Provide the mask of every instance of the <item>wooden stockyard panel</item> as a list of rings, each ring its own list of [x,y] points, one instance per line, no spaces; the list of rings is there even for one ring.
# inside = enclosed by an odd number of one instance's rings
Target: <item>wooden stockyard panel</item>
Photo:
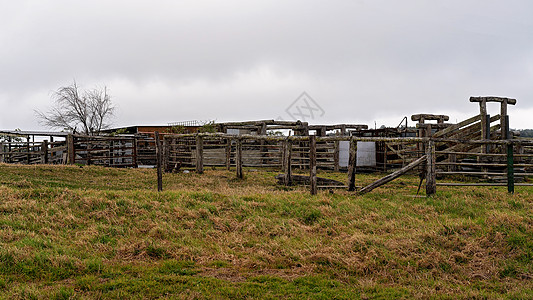
[[[61,164],[66,163],[66,151],[67,149],[65,140],[60,142],[21,142],[1,143],[0,148],[0,162],[7,163],[32,164]]]
[[[90,165],[98,165],[112,167],[133,167],[137,166],[136,159],[136,143],[134,138],[107,138],[97,137],[75,136],[73,138],[74,154],[74,163],[78,163]]]

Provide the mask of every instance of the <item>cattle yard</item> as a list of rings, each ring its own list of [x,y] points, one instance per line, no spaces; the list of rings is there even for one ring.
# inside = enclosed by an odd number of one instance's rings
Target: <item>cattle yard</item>
[[[275,170],[282,173],[281,180],[285,185],[293,185],[296,174],[309,174],[304,180],[313,195],[320,188],[343,188],[360,193],[365,193],[406,173],[420,175],[420,185],[425,178],[426,195],[434,194],[438,185],[461,186],[507,186],[509,192],[514,192],[514,186],[529,185],[526,178],[533,175],[533,139],[520,138],[509,129],[508,105],[516,105],[516,99],[496,97],[471,97],[470,102],[479,104],[480,114],[457,123],[445,123],[450,119],[447,115],[417,114],[411,116],[411,121],[416,122],[416,127],[407,127],[407,117],[396,127],[376,129],[360,124],[311,125],[306,122],[265,120],[260,121],[212,123],[207,133],[197,124],[175,124],[170,127],[153,128],[149,131],[117,134],[110,136],[86,136],[66,133],[4,132],[9,141],[0,144],[0,162],[26,164],[65,164],[98,165],[109,167],[125,167],[156,166],[161,173],[191,170],[201,174],[206,167],[234,170],[237,178],[242,178],[247,170]],[[365,187],[357,187],[356,173],[372,171],[385,172],[386,176]],[[320,172],[347,171],[346,183],[324,185],[318,176]],[[494,116],[487,114],[487,104],[493,102],[500,105],[500,113]],[[464,182],[446,182],[447,178],[473,178]],[[157,185],[162,188],[161,175]],[[43,140],[36,143],[35,136]],[[290,136],[282,135],[290,130]]]

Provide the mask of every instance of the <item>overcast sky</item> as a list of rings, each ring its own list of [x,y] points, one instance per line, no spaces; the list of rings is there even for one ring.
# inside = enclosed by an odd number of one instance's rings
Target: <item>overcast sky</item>
[[[225,121],[264,119],[290,119],[288,107],[305,91],[323,111],[306,120],[315,124],[356,123],[396,126],[403,117],[418,113],[448,114],[452,123],[479,113],[478,105],[468,102],[470,96],[494,95],[517,98],[517,105],[509,108],[512,128],[533,128],[533,1],[455,0],[388,0],[314,1],[190,0],[146,1],[54,0],[18,1],[0,0],[0,129],[47,129],[36,121],[34,109],[45,111],[52,104],[51,95],[55,89],[76,82],[83,88],[107,86],[117,109],[114,125],[158,124],[195,119]],[[499,105],[491,104],[488,112],[493,115],[499,113]]]

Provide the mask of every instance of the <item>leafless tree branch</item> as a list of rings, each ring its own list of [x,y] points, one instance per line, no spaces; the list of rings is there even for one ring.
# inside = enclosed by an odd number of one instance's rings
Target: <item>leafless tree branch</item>
[[[75,81],[72,85],[59,88],[52,96],[55,101],[55,105],[46,113],[36,111],[36,114],[42,124],[51,128],[57,128],[80,132],[89,135],[98,135],[100,131],[109,127],[109,120],[114,114],[115,108],[112,103],[106,87],[102,89],[96,89],[81,91]]]

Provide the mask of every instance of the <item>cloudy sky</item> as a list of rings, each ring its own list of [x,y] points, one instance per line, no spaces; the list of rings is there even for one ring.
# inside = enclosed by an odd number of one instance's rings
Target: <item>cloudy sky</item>
[[[100,1],[54,0],[16,1],[0,0],[0,129],[47,129],[37,122],[34,110],[46,111],[52,103],[51,96],[54,90],[76,81],[83,89],[107,86],[117,109],[114,125],[159,124],[193,119],[225,121],[264,119],[290,119],[287,109],[302,92],[307,92],[324,111],[324,115],[315,114],[312,123],[358,123],[396,126],[404,116],[419,113],[448,114],[453,122],[478,114],[478,106],[467,100],[472,95],[489,95],[513,97],[519,102],[509,109],[512,128],[533,128],[533,1],[457,0],[364,0],[304,1],[202,0]],[[491,104],[488,113],[497,114],[500,106]]]

